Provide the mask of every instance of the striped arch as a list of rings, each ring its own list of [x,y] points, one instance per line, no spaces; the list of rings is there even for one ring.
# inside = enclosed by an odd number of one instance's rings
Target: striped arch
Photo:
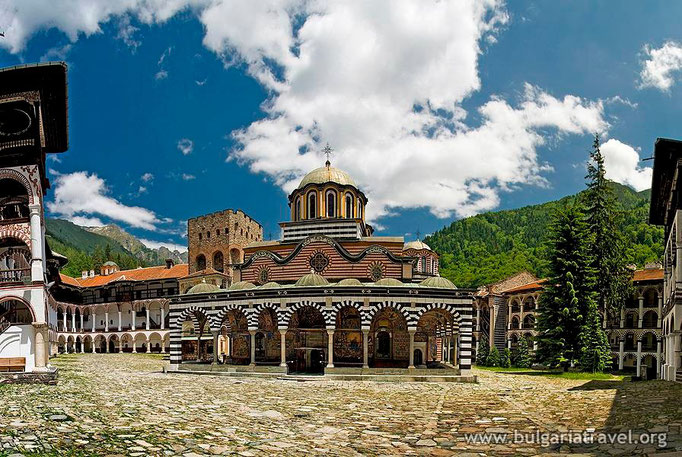
[[[247,321],[247,325],[250,325],[250,315],[252,314],[252,310],[249,309],[234,303],[230,303],[221,307],[220,311],[213,316],[212,317],[212,328],[220,329],[229,312],[234,311],[238,311],[242,313],[246,317]]]
[[[0,171],[0,179],[10,179],[18,182],[24,186],[27,192],[29,200],[29,204],[34,204],[36,201],[36,194],[34,190],[26,176],[16,170],[10,169],[4,169]]]
[[[375,316],[381,311],[386,308],[392,308],[399,312],[405,319],[408,327],[410,327],[413,317],[409,311],[407,306],[403,304],[397,303],[391,300],[387,300],[382,302],[372,304],[369,311],[362,316],[362,327],[369,328]]]
[[[326,326],[332,326],[333,324],[331,321],[334,312],[333,309],[329,310],[325,309],[325,306],[321,303],[306,300],[302,300],[304,301],[297,302],[289,306],[285,312],[281,314],[281,321],[280,326],[287,327],[289,326],[291,318],[296,311],[304,307],[309,306],[319,311],[323,316]]]
[[[415,326],[421,317],[428,312],[434,310],[443,310],[448,312],[452,315],[453,319],[457,324],[461,324],[462,318],[460,312],[455,305],[448,304],[442,303],[430,303],[425,306],[421,308],[416,312],[415,319]]]
[[[180,314],[176,319],[176,329],[182,329],[182,323],[191,318],[194,322],[195,330],[198,333],[200,329],[198,327],[199,323],[198,321],[202,318],[209,322],[209,326],[213,331],[215,328],[214,324],[209,318],[206,314],[203,309],[194,306],[187,309],[183,310]]]
[[[247,320],[249,329],[258,329],[258,320],[260,315],[263,310],[268,309],[273,311],[277,320],[278,321],[274,324],[279,327],[280,315],[281,311],[277,305],[270,302],[265,302],[257,305],[252,312],[247,315]]]
[[[333,303],[333,310],[332,321],[334,326],[336,326],[338,315],[341,310],[346,307],[350,307],[355,308],[358,312],[360,316],[361,320],[361,325],[364,325],[365,317],[364,318],[365,311],[363,308],[363,303],[357,301],[349,300],[343,300],[345,301],[337,302]]]
[[[30,235],[24,231],[20,230],[12,229],[4,229],[0,231],[0,239],[10,238],[14,238],[19,240],[26,244],[26,246],[31,250],[32,246]]]

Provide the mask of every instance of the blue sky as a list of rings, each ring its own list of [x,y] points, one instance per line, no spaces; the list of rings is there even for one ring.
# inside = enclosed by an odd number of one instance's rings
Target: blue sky
[[[682,48],[678,22],[682,9],[678,2],[439,2],[384,1],[337,4],[306,1],[127,0],[113,6],[102,0],[51,3],[46,0],[0,0],[1,66],[46,60],[65,60],[69,65],[69,151],[48,162],[53,186],[46,198],[50,215],[89,224],[116,223],[149,242],[183,245],[186,219],[226,208],[240,208],[263,224],[266,236],[279,237],[278,222],[288,218],[286,195],[305,172],[325,162],[320,151],[327,141],[336,149],[332,162],[352,173],[371,199],[368,212],[380,235],[402,235],[413,240],[415,232],[430,233],[458,218],[490,210],[513,208],[558,198],[584,188],[584,164],[594,131],[602,132],[611,178],[640,189],[650,186],[650,163],[637,161],[650,155],[656,137],[679,137]]]

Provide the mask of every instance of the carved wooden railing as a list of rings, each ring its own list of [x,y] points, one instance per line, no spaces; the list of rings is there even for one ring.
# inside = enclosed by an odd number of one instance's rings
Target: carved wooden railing
[[[30,280],[31,272],[31,268],[24,268],[20,269],[14,269],[0,270],[0,283],[11,283],[22,282],[25,280]]]

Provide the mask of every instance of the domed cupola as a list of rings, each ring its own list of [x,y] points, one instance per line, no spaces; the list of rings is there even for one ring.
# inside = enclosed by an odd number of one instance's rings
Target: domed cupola
[[[283,241],[296,241],[313,234],[322,234],[333,236],[337,234],[344,238],[356,238],[362,236],[370,236],[373,231],[371,227],[365,224],[365,208],[368,200],[364,193],[360,190],[354,180],[347,172],[332,166],[329,158],[323,167],[316,168],[304,176],[295,190],[290,194],[288,199],[291,210],[291,221],[280,224],[283,228]],[[324,152],[329,155],[332,149],[327,146]],[[335,229],[329,230],[329,224],[335,224]],[[316,228],[312,229],[313,224]]]

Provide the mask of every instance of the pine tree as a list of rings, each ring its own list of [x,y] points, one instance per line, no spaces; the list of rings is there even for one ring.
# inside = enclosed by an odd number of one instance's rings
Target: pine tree
[[[589,308],[587,318],[580,335],[580,358],[579,362],[582,370],[593,372],[602,372],[610,368],[611,362],[611,351],[607,336],[601,324],[601,318],[596,303],[592,303]]]
[[[500,361],[499,366],[503,368],[510,368],[511,366],[511,352],[508,348],[504,348],[500,353]]]
[[[521,337],[517,345],[514,349],[512,356],[513,366],[519,368],[530,368],[532,364],[531,358],[530,354],[528,341],[526,337]]]
[[[590,254],[591,236],[587,228],[584,215],[578,205],[572,205],[562,210],[558,210],[550,226],[547,250],[550,274],[547,281],[544,293],[540,297],[538,309],[537,334],[538,349],[537,356],[542,363],[552,366],[562,365],[566,367],[578,359],[580,343],[579,338],[589,306],[594,300],[594,287],[595,279],[592,267],[593,260]]]
[[[489,354],[486,361],[486,365],[492,367],[496,367],[500,366],[501,357],[499,352],[496,346],[493,345],[493,346],[490,350]]]
[[[480,339],[476,360],[476,364],[480,366],[486,366],[487,361],[490,350],[489,343],[484,334]]]
[[[585,213],[589,230],[593,235],[590,248],[593,258],[592,266],[597,274],[595,286],[597,305],[598,309],[604,311],[606,316],[616,316],[626,299],[631,293],[631,283],[632,273],[628,267],[625,237],[620,229],[623,215],[619,208],[614,194],[607,179],[603,156],[600,150],[600,144],[599,135],[595,135],[593,146],[588,164],[587,185],[588,189],[584,194]]]

